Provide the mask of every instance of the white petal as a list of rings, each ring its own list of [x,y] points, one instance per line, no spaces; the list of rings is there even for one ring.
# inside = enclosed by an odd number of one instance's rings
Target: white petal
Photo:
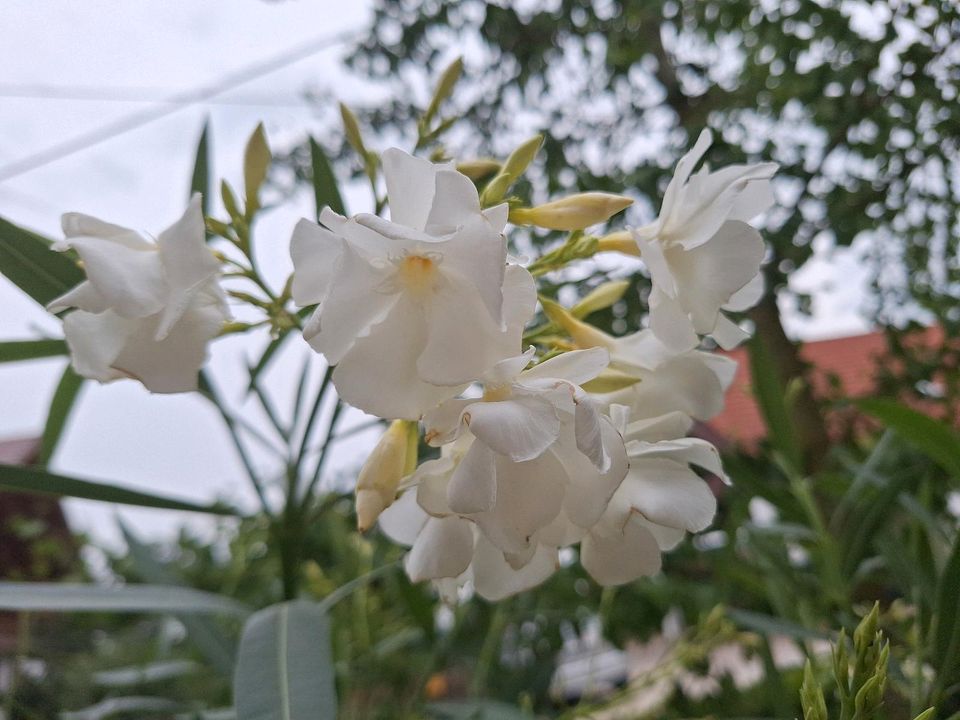
[[[742,312],[748,310],[753,307],[759,302],[763,295],[765,290],[765,282],[763,273],[759,273],[739,290],[734,293],[723,307],[724,309],[736,312]]]
[[[75,287],[52,301],[47,305],[47,309],[53,313],[67,308],[74,307],[92,313],[102,313],[109,309],[109,305],[106,299],[97,291],[95,286],[88,281],[83,281]]]
[[[438,167],[429,161],[412,156],[398,149],[392,148],[381,153],[381,163],[386,184],[392,222],[417,230],[424,230],[433,202],[435,190],[435,177]]]
[[[158,340],[163,339],[190,304],[193,295],[201,285],[212,279],[219,272],[220,264],[205,243],[205,227],[200,194],[196,193],[192,198],[183,216],[159,235],[157,243],[167,285],[167,294],[156,336]]]
[[[632,422],[624,429],[623,436],[625,441],[638,440],[650,443],[656,443],[661,441],[682,438],[688,434],[693,425],[693,419],[681,411],[673,411],[661,415]]]
[[[408,575],[413,582],[446,577],[455,577],[461,574],[470,563],[473,553],[473,535],[469,521],[453,516],[441,518],[431,517],[427,520],[406,558],[405,567]]]
[[[124,377],[124,374],[113,368],[113,364],[131,334],[135,332],[139,321],[122,317],[109,310],[98,314],[78,310],[68,314],[64,319],[64,328],[65,338],[71,354],[71,360],[74,370],[81,376],[105,382]]]
[[[536,354],[536,348],[531,346],[521,355],[507,358],[496,363],[482,378],[484,384],[493,387],[511,384],[534,358]]]
[[[474,519],[488,538],[504,552],[520,552],[527,548],[537,531],[550,523],[561,510],[565,470],[552,453],[544,453],[541,457],[522,463],[514,463],[504,456],[498,456],[496,465],[497,479],[497,495],[495,507],[490,511],[475,515]]]
[[[349,404],[371,414],[390,419],[401,418],[415,420],[432,407],[458,393],[463,387],[440,387],[423,382],[417,373],[416,362],[425,342],[426,325],[421,315],[420,306],[402,294],[384,320],[371,328],[368,335],[359,339],[341,360],[335,369],[332,378],[340,397]]]
[[[661,551],[669,551],[673,549],[682,542],[686,535],[686,531],[682,529],[673,528],[653,523],[638,515],[634,514],[631,520],[634,523],[638,523],[649,530],[656,540]]]
[[[731,358],[720,354],[703,352],[698,351],[693,354],[696,357],[713,372],[724,392],[733,384],[738,367],[738,362]]]
[[[574,396],[575,408],[575,434],[577,447],[593,464],[601,472],[607,471],[610,466],[610,456],[605,449],[602,435],[600,414],[590,397],[584,392],[578,389]]]
[[[626,452],[622,438],[610,422],[604,419],[601,424],[603,444],[610,459],[609,469],[602,473],[581,453],[572,447],[569,441],[559,443],[551,450],[561,461],[568,477],[568,483],[564,494],[563,505],[567,517],[574,523],[583,528],[589,528],[599,521],[607,507],[608,503],[622,482],[627,472],[628,464]]]
[[[606,586],[619,585],[631,582],[643,576],[650,576],[659,572],[661,565],[660,549],[655,538],[648,529],[639,523],[628,522],[619,536],[602,537],[590,532],[582,542],[580,548],[581,563],[586,571],[600,584]]]
[[[430,211],[425,224],[425,231],[432,235],[445,235],[455,232],[465,224],[474,219],[483,219],[485,225],[489,225],[482,214],[477,190],[472,181],[464,175],[454,170],[439,169],[435,174],[435,190]]]
[[[770,181],[764,178],[748,182],[737,198],[727,219],[748,222],[770,208],[775,202]],[[765,168],[764,172],[769,172],[772,176],[779,167],[774,163],[767,163],[760,166]]]
[[[683,353],[697,346],[699,340],[692,323],[683,307],[678,301],[663,294],[655,286],[650,295],[650,328],[663,343],[675,353]]]
[[[89,280],[114,311],[125,317],[146,317],[162,310],[167,293],[167,287],[159,254],[154,246],[144,243],[144,249],[133,249],[126,243],[111,239],[91,237],[77,237],[70,242],[84,262],[84,268]]]
[[[497,487],[496,482],[495,455],[484,443],[474,442],[455,469],[450,479],[447,489],[447,504],[452,512],[460,514],[470,514],[490,510],[495,504]]]
[[[458,385],[470,382],[480,377],[501,358],[495,354],[498,348],[497,340],[501,333],[500,328],[494,323],[475,288],[471,284],[452,278],[453,273],[443,270],[444,279],[426,305],[428,337],[417,364],[420,378],[435,385]]]
[[[712,134],[709,128],[704,128],[701,132],[692,149],[682,156],[677,163],[674,173],[665,192],[660,213],[661,222],[667,223],[677,213],[683,211],[680,207],[684,186],[692,173],[693,169],[705,153],[712,143]]]
[[[398,247],[394,240],[358,223],[353,217],[349,219],[338,214],[328,207],[324,207],[320,214],[320,223],[347,242],[360,256],[367,260],[386,259],[392,254],[398,254],[403,247]]]
[[[304,306],[320,303],[326,296],[335,273],[344,241],[335,234],[306,219],[301,219],[295,227],[290,244],[290,252],[294,268],[292,287],[292,296],[297,305]]]
[[[451,442],[458,437],[462,428],[462,417],[465,410],[471,405],[479,401],[475,399],[461,398],[454,398],[445,401],[424,413],[423,424],[426,442],[434,447],[438,447]]]
[[[722,349],[727,350],[731,350],[750,338],[750,334],[723,314],[719,313],[716,320],[715,325],[710,334]]]
[[[61,216],[61,225],[65,236],[69,239],[77,237],[89,237],[108,238],[122,243],[133,249],[148,250],[155,249],[152,243],[148,242],[132,229],[112,224],[91,216],[80,213],[67,213]]]
[[[623,501],[650,521],[665,526],[683,529],[692,532],[698,532],[709,526],[716,512],[716,500],[707,483],[685,465],[671,460],[646,458],[633,462],[622,487]]]
[[[189,306],[161,341],[155,340],[160,320],[159,315],[138,324],[137,331],[129,338],[127,343],[114,362],[114,367],[124,373],[141,381],[148,390],[155,393],[175,393],[195,390],[198,382],[198,373],[207,358],[207,345],[219,332],[228,316],[223,307],[219,294],[213,288],[201,288],[195,295]]]
[[[456,273],[456,281],[473,285],[487,310],[492,321],[498,329],[503,329],[502,322],[503,287],[506,264],[506,241],[503,235],[493,230],[482,215],[476,214],[459,227],[455,234],[436,246],[438,252],[443,254],[442,269],[449,278],[451,270]]]
[[[536,284],[531,274],[524,267],[512,264],[507,266],[504,275],[502,293],[503,297],[502,314],[503,323],[507,329],[507,338],[512,345],[504,355],[508,356],[520,351],[520,342],[523,329],[532,318],[536,310],[537,298]]]
[[[381,513],[377,521],[380,528],[392,541],[405,546],[412,546],[427,520],[428,516],[420,507],[417,502],[417,491],[412,489],[405,492],[392,504]]]
[[[509,212],[509,203],[503,203],[484,210],[481,212],[496,232],[503,232],[508,220]]]
[[[548,524],[537,532],[537,539],[539,543],[555,547],[567,547],[580,542],[588,530],[571,521],[562,508],[557,516]]]
[[[464,419],[478,440],[500,454],[508,457],[515,462],[523,462],[538,457],[557,440],[560,430],[560,421],[552,404],[537,396],[522,396],[509,400],[494,402],[479,402],[471,405]]]
[[[321,309],[319,333],[312,337],[305,336],[311,346],[324,354],[330,364],[338,364],[357,340],[371,331],[371,327],[382,321],[396,304],[399,294],[383,293],[380,289],[390,270],[383,268],[376,268],[362,258],[348,245],[344,244],[331,289]],[[383,357],[385,363],[389,355]]]
[[[598,347],[566,352],[549,359],[525,371],[520,378],[521,383],[528,380],[553,378],[565,380],[575,385],[580,385],[594,378],[604,370],[609,363],[609,352],[604,348]]]
[[[643,261],[651,277],[652,284],[661,293],[671,298],[676,298],[679,291],[671,268],[664,253],[666,248],[657,240],[649,238],[641,231],[642,229],[633,230],[633,237],[637,244]]]
[[[474,587],[479,595],[490,601],[497,601],[532,588],[542,583],[553,574],[557,567],[557,549],[539,544],[527,563],[519,569],[515,569],[505,560],[503,552],[482,537],[478,539],[473,564],[473,575]]]

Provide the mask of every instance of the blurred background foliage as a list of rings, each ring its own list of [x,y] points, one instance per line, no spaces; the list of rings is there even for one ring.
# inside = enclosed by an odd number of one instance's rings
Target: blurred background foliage
[[[768,219],[767,297],[749,317],[757,331],[752,350],[755,389],[769,438],[755,453],[729,448],[724,459],[735,486],[717,488],[720,510],[713,527],[666,556],[661,576],[605,591],[589,581],[572,557],[544,586],[494,605],[472,598],[454,607],[440,605],[428,587],[410,585],[396,564],[402,552],[378,533],[356,534],[350,495],[318,496],[297,538],[299,565],[294,584],[303,596],[319,599],[372,570],[377,574],[334,605],[331,622],[341,718],[511,718],[520,717],[913,718],[932,705],[938,718],[960,718],[960,542],[957,538],[960,482],[958,299],[960,11],[956,3],[785,1],[480,3],[475,1],[381,0],[369,29],[346,61],[360,77],[383,87],[386,104],[354,108],[370,148],[418,143],[417,119],[442,68],[462,53],[464,74],[442,116],[455,119],[443,134],[420,144],[436,158],[501,158],[536,131],[547,135],[543,153],[517,194],[539,201],[577,189],[625,190],[638,200],[629,222],[651,220],[675,162],[705,125],[718,136],[711,159],[717,162],[779,161],[778,208]],[[230,705],[231,660],[240,624],[226,619],[97,614],[70,616],[20,615],[17,654],[45,660],[42,673],[18,666],[3,705],[11,718],[44,718],[77,706],[95,708],[82,717],[220,717],[199,710]],[[871,267],[874,290],[864,311],[886,332],[897,361],[883,372],[880,401],[814,397],[795,346],[783,331],[776,294],[804,308],[810,300],[790,290],[786,279],[821,247],[855,246]],[[107,573],[122,581],[188,585],[265,607],[288,595],[275,518],[222,521],[212,539],[183,533],[176,543],[147,547],[127,528],[130,553],[108,556]],[[829,643],[842,648],[876,601],[890,650],[881,706],[855,710],[845,688],[836,689]],[[598,628],[603,637],[625,652],[632,673],[623,686],[571,705],[549,690],[560,651]],[[317,152],[325,149],[341,178],[367,171],[340,135],[339,117],[321,146],[294,147],[276,157],[298,180],[319,186]],[[624,301],[589,318],[609,331],[637,325],[648,283],[637,276]],[[831,436],[822,419],[828,406],[860,417],[857,431]],[[587,274],[555,277],[554,292],[576,283],[584,291],[606,279],[608,271],[598,264]],[[172,698],[169,708],[124,710],[109,700],[127,696]],[[944,338],[936,348],[910,342],[920,323],[941,325]],[[550,245],[553,235],[528,235],[518,249]],[[804,658],[811,660],[801,708]],[[925,415],[908,409],[921,398]],[[825,688],[821,708],[813,686]]]

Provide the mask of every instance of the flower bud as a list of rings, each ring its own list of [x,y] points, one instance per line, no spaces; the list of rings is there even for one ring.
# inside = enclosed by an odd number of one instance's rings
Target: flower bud
[[[382,512],[393,503],[401,480],[411,469],[410,456],[415,467],[416,460],[416,425],[413,421],[395,420],[380,439],[361,469],[357,480],[356,491],[356,508],[358,528],[362,533],[370,528]]]
[[[604,282],[598,286],[572,307],[570,311],[575,318],[582,318],[595,312],[612,306],[622,298],[631,283],[626,280]]]
[[[612,251],[634,256],[640,256],[639,248],[630,231],[618,231],[599,238],[598,243],[598,252]]]
[[[533,225],[549,229],[564,231],[575,231],[604,222],[632,204],[633,200],[624,196],[609,193],[595,192],[574,194],[574,195],[531,208],[517,208],[510,211],[510,221],[516,224]]]
[[[498,161],[490,159],[477,159],[475,160],[462,162],[457,164],[457,171],[476,182],[485,178],[500,170],[501,165]]]
[[[455,85],[462,73],[463,65],[462,57],[458,57],[443,71],[433,96],[427,109],[424,113],[423,118],[424,123],[429,124],[431,120],[435,117],[442,103],[451,95]]]
[[[610,347],[611,341],[610,336],[593,326],[576,318],[565,308],[557,303],[545,298],[540,298],[545,314],[555,324],[567,332],[578,348],[585,349],[596,347]]]
[[[504,163],[498,174],[488,183],[480,197],[482,207],[489,207],[497,204],[503,200],[504,196],[514,182],[523,174],[538,152],[544,140],[543,135],[536,135],[514,150]]]

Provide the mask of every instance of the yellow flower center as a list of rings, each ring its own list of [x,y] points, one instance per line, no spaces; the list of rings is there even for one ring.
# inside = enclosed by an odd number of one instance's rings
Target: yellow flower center
[[[400,261],[398,271],[400,283],[404,289],[417,295],[429,293],[434,288],[437,263],[432,258],[421,255],[410,255],[405,257]]]

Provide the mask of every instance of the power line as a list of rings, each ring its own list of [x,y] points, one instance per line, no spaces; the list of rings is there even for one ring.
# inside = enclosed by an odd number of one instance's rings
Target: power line
[[[215,83],[171,95],[162,102],[167,107],[155,107],[132,113],[120,119],[11,163],[0,169],[0,183],[23,174],[160,119],[192,105],[197,104],[237,86],[253,80],[322,51],[353,39],[357,32],[342,32],[317,37],[275,57],[240,69],[227,74]]]
[[[170,91],[143,86],[71,86],[40,84],[0,83],[0,97],[4,98],[91,102],[175,104],[183,105],[185,101],[178,101],[171,99]],[[247,95],[216,99],[210,98],[204,101],[208,104],[246,106],[301,107],[309,103],[309,99],[305,97],[258,95]]]

